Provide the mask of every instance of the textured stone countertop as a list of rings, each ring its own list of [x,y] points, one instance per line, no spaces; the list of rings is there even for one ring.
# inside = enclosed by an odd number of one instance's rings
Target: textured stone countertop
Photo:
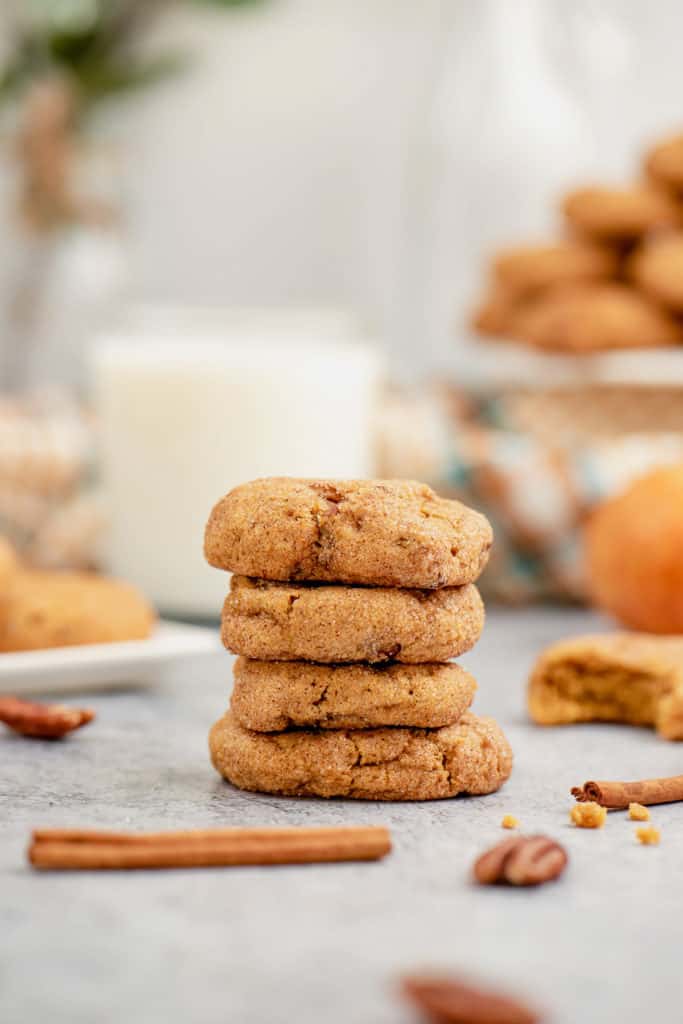
[[[500,718],[517,757],[512,778],[500,793],[488,797],[419,804],[379,804],[274,798],[237,792],[215,775],[207,759],[206,730],[227,704],[230,675],[229,656],[176,670],[163,687],[88,695],[99,714],[96,723],[60,744],[29,742],[3,731],[0,737],[0,1020],[5,1024],[166,1024],[186,1021],[198,1024],[408,1024],[417,1018],[395,998],[395,980],[403,970],[424,967],[456,969],[518,992],[544,1008],[554,1024],[625,1024],[649,1018],[680,1021],[683,805],[655,808],[653,818],[662,831],[661,847],[641,847],[625,814],[612,814],[602,831],[577,830],[568,824],[569,787],[590,777],[634,778],[683,772],[683,746],[660,740],[650,731],[619,727],[534,728],[524,716],[524,684],[530,664],[543,644],[574,632],[604,629],[599,619],[574,610],[492,611],[480,645],[463,660],[480,682],[475,708]],[[67,825],[141,829],[253,824],[385,823],[392,831],[396,850],[383,863],[122,873],[37,874],[26,866],[24,850],[31,827]],[[472,887],[467,876],[476,853],[504,836],[499,822],[506,811],[518,816],[525,830],[547,832],[566,844],[572,859],[563,880],[529,891]]]

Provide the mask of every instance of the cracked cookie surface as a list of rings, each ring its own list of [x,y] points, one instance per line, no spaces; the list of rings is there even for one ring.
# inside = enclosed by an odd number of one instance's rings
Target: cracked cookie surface
[[[497,791],[510,775],[513,755],[503,732],[495,721],[466,712],[457,724],[438,729],[381,728],[372,730],[294,731],[271,734],[258,733],[241,728],[229,711],[211,730],[209,744],[213,765],[232,784],[242,789],[286,795],[337,797],[376,800],[422,800],[452,797],[460,793],[483,794]]]
[[[238,574],[272,580],[311,580],[426,589],[463,585],[476,579],[485,567],[492,540],[491,526],[484,516],[456,501],[439,498],[427,485],[404,480],[310,480],[290,478],[264,478],[234,488],[212,510],[205,532],[205,555],[209,564]]]
[[[596,721],[606,721],[653,727],[667,739],[683,739],[683,638],[631,633],[579,636],[556,644],[542,653],[532,671],[528,691],[528,708],[532,719],[543,726]]]
[[[475,585],[431,590],[343,585],[276,583],[234,575],[222,615],[222,639],[225,646],[235,653],[267,661],[300,660],[318,662],[384,662],[392,660],[404,663],[444,662],[469,650],[478,640],[484,625],[484,606]]]
[[[454,724],[470,706],[476,690],[476,683],[472,676],[456,664],[407,665],[392,663],[377,667],[363,664],[329,665],[295,662],[268,662],[239,658],[235,665],[231,709],[236,721],[245,728],[259,732],[278,732],[289,728],[362,729],[383,726],[402,726],[432,728]]]

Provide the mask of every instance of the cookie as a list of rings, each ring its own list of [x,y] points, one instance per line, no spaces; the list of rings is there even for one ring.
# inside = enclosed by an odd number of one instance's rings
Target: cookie
[[[509,335],[513,318],[519,310],[519,300],[504,288],[494,285],[472,312],[470,319],[470,325],[473,331],[483,336],[502,337]]]
[[[250,658],[276,661],[299,660],[319,662],[381,662],[391,660],[407,663],[437,662],[446,661],[467,651],[477,642],[484,625],[484,606],[476,588],[472,583],[460,587],[429,590],[306,583],[295,584],[270,582],[234,575],[222,615],[222,640],[229,650]]]
[[[18,569],[18,565],[14,550],[10,543],[0,536],[0,605],[2,605],[6,599],[7,595]]]
[[[632,241],[653,230],[679,226],[681,222],[681,208],[672,197],[663,191],[648,185],[636,185],[626,188],[593,187],[581,188],[568,194],[563,201],[563,212],[570,226],[580,234],[598,241],[621,243]]]
[[[425,800],[456,796],[460,793],[483,794],[497,791],[511,773],[512,753],[504,734],[495,721],[466,712],[457,724],[438,729],[379,728],[370,730],[296,731],[266,734],[243,729],[229,712],[211,730],[209,744],[212,761],[216,770],[234,785],[242,789],[292,796],[344,797],[374,800]]]
[[[613,249],[570,240],[551,245],[528,245],[502,250],[494,257],[492,271],[497,284],[510,296],[524,297],[560,285],[600,281],[613,278],[618,270],[618,255]]]
[[[653,299],[675,313],[683,313],[683,233],[674,233],[658,236],[648,241],[634,253],[629,263],[629,271],[636,284]]]
[[[683,135],[676,135],[664,140],[652,148],[645,158],[645,169],[650,178],[656,182],[677,192],[683,192]]]
[[[583,286],[548,292],[516,318],[514,325],[515,336],[541,349],[575,353],[628,348],[673,345],[683,340],[683,331],[673,317],[639,292],[623,284],[611,283],[602,285]]]
[[[484,516],[453,500],[441,499],[425,484],[399,480],[309,480],[290,478],[265,478],[236,487],[217,503],[211,514],[205,531],[205,555],[210,565],[240,574],[272,580],[315,580],[428,589],[466,584],[476,579],[485,567],[492,541],[492,529]]]
[[[541,654],[531,674],[528,690],[528,708],[532,719],[539,724],[550,725],[597,721],[619,722],[633,725],[654,726],[663,737],[683,740],[683,638],[631,633],[614,633],[573,638],[554,645]]]
[[[18,563],[13,548],[10,543],[0,536],[0,633],[4,625],[8,609],[10,591],[18,569]]]
[[[83,573],[21,570],[16,576],[10,588],[5,614],[0,624],[0,651],[17,651],[141,639],[150,635],[155,621],[154,611],[134,587],[120,581]]]
[[[235,665],[231,710],[236,721],[244,728],[259,732],[276,732],[290,728],[361,729],[391,726],[434,728],[454,724],[471,705],[477,684],[470,674],[456,664],[402,665],[394,662],[377,668],[365,664],[329,665],[301,662],[270,662],[239,658]]]

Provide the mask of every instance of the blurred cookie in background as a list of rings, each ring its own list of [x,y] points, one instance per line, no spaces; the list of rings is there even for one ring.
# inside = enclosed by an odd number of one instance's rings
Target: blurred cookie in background
[[[0,537],[0,599],[1,601],[11,583],[17,568],[17,562],[13,547],[5,538]]]
[[[678,314],[683,313],[683,231],[649,238],[635,252],[629,262],[629,272],[637,285],[656,301]]]
[[[497,286],[506,290],[510,296],[528,296],[558,285],[608,280],[617,274],[619,263],[618,254],[615,249],[577,241],[568,240],[546,245],[524,245],[501,250],[492,260],[491,275]]]
[[[155,613],[144,597],[132,586],[121,581],[86,573],[70,572],[55,572],[19,569],[8,587],[6,604],[0,624],[0,651],[5,652],[143,639],[150,635],[155,623]]]
[[[652,180],[676,192],[683,192],[683,134],[677,134],[666,139],[655,145],[646,155],[644,163],[646,172]]]
[[[495,337],[505,337],[511,335],[515,318],[525,303],[512,292],[504,287],[494,284],[476,308],[472,312],[470,321],[472,329],[481,335]]]
[[[580,286],[550,291],[514,317],[512,327],[515,336],[538,348],[573,353],[582,353],[618,349],[674,345],[683,340],[683,329],[674,318],[643,295],[623,284],[609,284]]]
[[[678,227],[683,223],[680,206],[668,193],[646,184],[620,188],[595,186],[576,189],[566,195],[562,203],[562,209],[569,226],[578,233],[603,242],[627,243],[657,229]]]

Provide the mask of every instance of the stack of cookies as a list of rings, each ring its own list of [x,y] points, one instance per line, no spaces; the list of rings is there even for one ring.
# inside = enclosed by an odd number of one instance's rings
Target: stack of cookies
[[[471,321],[475,330],[481,334],[518,340],[539,349],[580,353],[621,348],[665,346],[683,343],[683,134],[657,143],[645,155],[637,182],[618,187],[593,185],[572,190],[561,201],[566,236],[550,242],[517,246],[497,252],[491,262],[487,290]]]
[[[281,794],[387,800],[419,800],[496,791],[510,774],[512,756],[507,740],[494,720],[477,717],[468,710],[477,685],[465,670],[448,660],[474,646],[483,626],[484,608],[474,583],[486,564],[493,534],[485,517],[457,502],[441,499],[426,485],[405,481],[335,481],[276,478],[258,480],[236,488],[215,505],[206,528],[205,553],[209,564],[235,573],[221,618],[224,645],[238,655],[230,710],[213,726],[210,736],[211,757],[218,772],[241,789]]]

